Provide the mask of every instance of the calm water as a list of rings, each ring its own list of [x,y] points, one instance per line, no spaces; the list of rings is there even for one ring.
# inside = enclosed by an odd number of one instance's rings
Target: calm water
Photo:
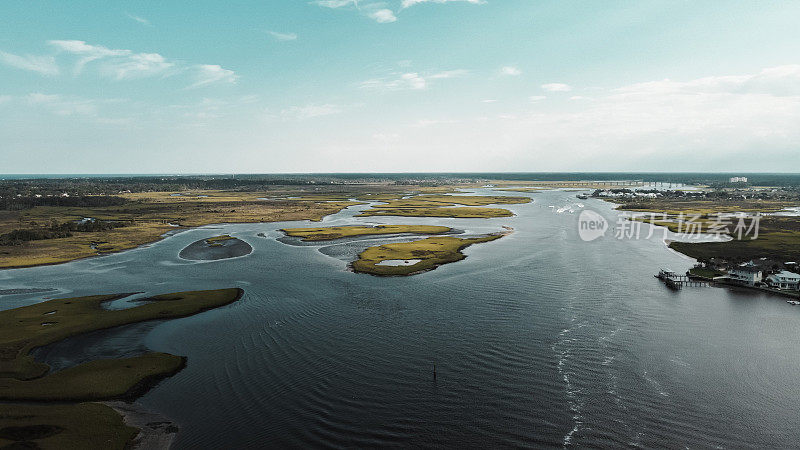
[[[664,265],[683,272],[693,261],[668,250],[659,238],[622,241],[607,237],[587,244],[577,237],[577,211],[574,193],[552,191],[531,194],[536,203],[511,206],[517,217],[486,220],[445,219],[433,221],[473,233],[497,231],[503,224],[516,228],[514,235],[467,249],[468,259],[408,278],[380,278],[347,272],[345,261],[366,244],[353,242],[331,247],[288,245],[278,241],[278,228],[308,224],[304,222],[215,226],[180,233],[146,248],[62,265],[0,272],[0,289],[54,287],[59,293],[0,296],[0,308],[11,308],[50,297],[137,291],[154,293],[241,286],[247,293],[238,303],[189,318],[118,331],[112,337],[126,353],[146,347],[189,357],[188,367],[144,396],[139,402],[176,420],[181,426],[178,448],[234,448],[244,446],[544,446],[793,447],[800,441],[800,387],[796,381],[800,368],[800,310],[778,297],[713,288],[688,288],[677,292],[668,290],[652,276]],[[252,244],[253,254],[231,260],[200,263],[179,260],[179,250],[196,240],[225,232]],[[373,223],[432,223],[430,219],[372,218],[354,219],[358,206],[326,219],[324,224]],[[618,214],[599,200],[582,201],[614,223]],[[47,358],[58,359],[58,347],[49,349]],[[109,345],[99,345],[98,354],[113,352]],[[439,379],[431,377],[436,363]]]

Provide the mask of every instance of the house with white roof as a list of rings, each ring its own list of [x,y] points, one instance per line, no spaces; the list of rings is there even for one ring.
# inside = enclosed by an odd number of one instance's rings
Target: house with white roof
[[[768,286],[778,289],[789,289],[796,290],[800,284],[800,274],[789,272],[784,270],[776,274],[768,275],[767,280]]]

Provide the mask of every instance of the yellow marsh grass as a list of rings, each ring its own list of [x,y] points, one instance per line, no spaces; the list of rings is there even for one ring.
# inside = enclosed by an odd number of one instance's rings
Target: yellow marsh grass
[[[119,295],[101,295],[64,299],[56,299],[28,306],[0,312],[0,377],[19,380],[30,380],[42,377],[48,378],[54,375],[45,375],[49,369],[47,365],[36,361],[28,354],[32,349],[87,332],[156,319],[165,319],[189,316],[205,310],[232,303],[241,296],[242,290],[235,288],[206,291],[196,291],[154,296],[152,302],[122,310],[106,310],[101,303],[123,297]],[[0,378],[0,398],[13,399],[14,391]]]
[[[442,226],[410,225],[381,225],[377,226],[348,226],[313,228],[293,228],[280,230],[290,236],[297,237],[301,237],[303,241],[321,241],[338,239],[348,237],[370,235],[395,234],[440,234],[448,232],[452,230],[451,228]]]
[[[356,272],[385,276],[410,275],[419,272],[434,269],[440,265],[458,261],[466,257],[460,250],[477,243],[487,242],[501,238],[504,234],[497,234],[475,238],[439,237],[432,237],[412,242],[388,244],[368,248],[359,255],[359,259],[352,263],[352,268]],[[416,264],[404,266],[392,266],[378,265],[381,261],[398,260],[412,260],[415,259],[422,260]]]

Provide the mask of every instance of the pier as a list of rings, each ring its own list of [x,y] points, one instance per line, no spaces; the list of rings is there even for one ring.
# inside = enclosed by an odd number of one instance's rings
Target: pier
[[[655,277],[661,280],[669,287],[675,289],[681,289],[686,286],[693,287],[698,287],[709,286],[711,282],[691,278],[686,275],[680,275],[667,269],[661,269]]]

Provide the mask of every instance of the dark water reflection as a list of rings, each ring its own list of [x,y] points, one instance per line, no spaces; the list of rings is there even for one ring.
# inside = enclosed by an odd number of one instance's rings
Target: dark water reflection
[[[668,290],[652,276],[664,265],[683,272],[693,261],[666,249],[660,239],[619,241],[610,237],[587,243],[577,238],[577,213],[554,211],[574,201],[574,192],[533,193],[536,203],[511,206],[517,217],[485,220],[436,219],[433,223],[456,227],[468,234],[498,231],[505,224],[517,232],[500,240],[467,248],[468,259],[410,278],[380,278],[348,272],[346,258],[325,256],[316,246],[291,246],[277,241],[279,228],[317,225],[304,222],[218,226],[181,233],[147,248],[58,266],[0,272],[0,289],[57,287],[61,296],[143,291],[145,295],[183,290],[241,286],[247,294],[237,303],[190,318],[168,321],[145,332],[143,343],[151,349],[189,356],[188,367],[147,394],[140,402],[173,418],[183,427],[177,442],[179,448],[235,448],[245,446],[547,446],[578,445],[666,447],[793,447],[800,439],[800,389],[794,379],[800,371],[800,311],[777,297],[712,288]],[[192,241],[224,233],[246,240],[255,249],[249,256],[218,262],[186,262],[177,253]],[[432,223],[430,218],[353,218],[359,207],[326,219],[323,225],[359,223]],[[2,308],[38,302],[42,294],[0,296]],[[597,200],[582,202],[615,222],[616,212]],[[346,250],[325,252],[336,256],[352,254]],[[434,363],[439,371],[436,382],[431,375]]]

